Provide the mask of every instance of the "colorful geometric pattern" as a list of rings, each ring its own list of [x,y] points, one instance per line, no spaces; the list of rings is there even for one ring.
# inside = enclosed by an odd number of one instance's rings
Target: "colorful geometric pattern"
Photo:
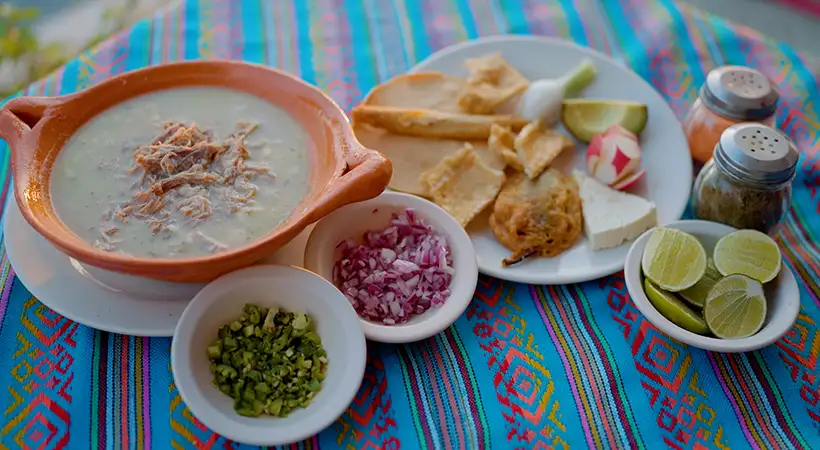
[[[801,285],[802,307],[797,323],[776,345],[748,354],[723,355],[692,348],[663,335],[641,315],[627,295],[622,273],[588,283],[560,286],[529,286],[482,277],[469,310],[444,333],[413,345],[370,345],[365,381],[346,414],[322,433],[287,449],[545,449],[584,448],[761,449],[820,448],[820,372],[818,368],[820,308],[820,102],[816,64],[786,46],[717,18],[666,0],[183,0],[75,59],[52,76],[27,88],[28,95],[55,95],[77,91],[121,72],[168,61],[203,58],[239,59],[283,68],[322,88],[348,109],[374,85],[402,72],[439,48],[479,36],[505,33],[559,36],[613,55],[655,86],[680,116],[686,112],[709,69],[720,64],[746,64],[762,70],[782,87],[783,99],[777,122],[797,143],[802,153],[790,215],[776,239]],[[26,292],[3,255],[0,272],[0,449],[145,449],[251,448],[225,440],[199,423],[186,408],[173,383],[169,364],[170,340],[126,337],[93,330],[56,315]],[[7,147],[0,147],[0,183],[4,197],[9,185]]]

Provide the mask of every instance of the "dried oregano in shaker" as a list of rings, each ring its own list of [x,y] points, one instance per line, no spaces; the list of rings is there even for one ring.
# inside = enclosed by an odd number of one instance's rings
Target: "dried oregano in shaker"
[[[730,127],[722,135],[714,150],[713,158],[707,162],[695,180],[692,209],[696,218],[724,223],[740,229],[755,229],[768,234],[782,221],[789,209],[791,200],[791,182],[794,177],[799,154],[791,140],[771,127],[757,123],[742,123]]]

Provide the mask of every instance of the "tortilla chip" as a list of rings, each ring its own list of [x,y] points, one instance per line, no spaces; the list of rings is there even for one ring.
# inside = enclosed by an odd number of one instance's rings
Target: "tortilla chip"
[[[492,114],[495,109],[507,100],[527,89],[529,82],[522,74],[508,64],[500,54],[496,53],[472,59],[468,59],[465,63],[470,72],[465,86],[458,100],[458,104],[462,111],[473,114]]]
[[[470,144],[465,144],[464,148],[454,155],[444,158],[437,166],[421,175],[420,181],[433,201],[444,209],[464,227],[485,208],[492,203],[500,190],[505,178],[503,171],[492,169],[482,162],[481,158],[474,152]]]
[[[530,179],[536,179],[561,152],[574,147],[574,142],[568,137],[558,132],[544,127],[537,122],[533,122],[524,127],[515,139],[514,145],[518,158],[522,162],[525,172]]]
[[[455,154],[464,148],[465,141],[427,138],[399,135],[365,125],[358,125],[353,128],[357,139],[365,147],[377,150],[390,159],[393,165],[393,174],[389,187],[396,190],[416,195],[425,196],[425,191],[419,180],[420,174],[434,167],[445,157]],[[490,168],[501,170],[504,166],[504,162],[489,149],[486,141],[471,141],[473,149]]]
[[[488,145],[489,149],[501,158],[504,162],[506,166],[518,171],[523,171],[524,169],[514,149],[515,134],[509,128],[500,126],[494,124],[491,128],[491,134],[488,140]]]
[[[524,127],[527,123],[524,119],[505,115],[478,115],[458,114],[429,110],[360,105],[351,110],[354,123],[371,125],[394,133],[414,136],[466,140],[485,140],[489,138],[491,126],[497,124],[510,127],[517,131]]]
[[[438,72],[423,72],[396,76],[388,81],[379,85],[372,89],[362,102],[362,104],[373,106],[384,106],[414,109],[425,109],[456,113],[462,112],[458,105],[458,98],[467,80],[459,77],[448,76]]]

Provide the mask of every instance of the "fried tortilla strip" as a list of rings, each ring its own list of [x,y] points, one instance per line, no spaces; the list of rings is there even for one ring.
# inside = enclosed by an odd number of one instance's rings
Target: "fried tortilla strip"
[[[362,102],[362,104],[373,106],[384,106],[414,109],[426,109],[454,113],[462,112],[458,105],[458,98],[466,82],[464,78],[450,76],[437,72],[422,72],[401,75],[397,76],[386,82],[379,85],[372,89]]]
[[[487,206],[491,204],[500,190],[505,178],[503,171],[492,169],[482,162],[481,158],[474,152],[470,144],[465,144],[464,148],[454,155],[444,158],[437,166],[421,175],[420,181],[433,201],[444,209],[464,227]]]
[[[465,141],[408,136],[391,133],[384,130],[364,125],[355,125],[354,130],[357,140],[366,147],[378,150],[391,160],[394,169],[389,187],[396,190],[422,196],[427,194],[418,180],[422,173],[435,167],[443,158],[457,153],[465,147]],[[504,163],[499,156],[490,151],[486,141],[470,141],[473,149],[490,168],[500,170],[504,169]]]
[[[529,81],[519,72],[508,64],[497,52],[477,58],[469,59],[464,63],[470,72],[465,86],[458,100],[458,104],[462,111],[473,114],[492,114],[495,108],[514,96],[523,92],[529,85]]]
[[[532,122],[523,128],[516,138],[514,144],[518,159],[522,162],[525,172],[530,179],[536,179],[561,152],[574,147],[574,142],[568,137],[558,132],[544,127],[537,122]]]
[[[523,171],[524,169],[514,148],[515,134],[508,128],[493,124],[491,128],[491,134],[488,140],[488,145],[489,149],[501,158],[504,162],[506,166],[518,171]]]
[[[431,110],[359,105],[352,110],[352,117],[355,124],[366,124],[387,130],[394,133],[414,136],[442,138],[462,140],[487,140],[490,135],[491,125],[496,124],[509,127],[516,131],[524,127],[527,123],[525,119],[504,115],[479,115],[457,114]]]
[[[495,202],[489,223],[495,237],[512,252],[510,256],[502,261],[503,268],[533,256],[548,257],[557,256],[572,247],[583,230],[582,208],[578,185],[575,180],[554,169],[549,169],[535,181],[531,180],[523,173],[517,174],[505,183]]]

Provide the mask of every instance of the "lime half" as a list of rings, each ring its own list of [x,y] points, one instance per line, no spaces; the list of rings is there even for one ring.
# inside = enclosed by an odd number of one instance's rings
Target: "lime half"
[[[652,233],[643,252],[641,263],[644,275],[657,286],[667,291],[676,292],[689,288],[696,284],[705,273],[707,262],[707,257],[704,247],[694,236],[679,230],[670,228],[656,228]]]
[[[638,136],[644,128],[648,119],[647,105],[635,102],[611,100],[565,99],[562,103],[562,120],[567,130],[582,142],[589,143],[595,135],[601,134],[613,125],[619,125]]]
[[[759,281],[744,275],[730,275],[716,282],[707,299],[704,308],[704,318],[710,330],[718,337],[728,339],[748,337],[758,332],[766,319],[767,305],[762,285]]]
[[[699,308],[703,308],[704,305],[709,293],[717,281],[721,279],[722,275],[717,270],[712,259],[707,260],[706,270],[701,278],[695,285],[691,287],[679,292],[680,296],[689,303]]]
[[[647,296],[654,307],[665,317],[672,322],[684,329],[694,333],[703,335],[709,333],[709,329],[706,323],[699,314],[669,292],[664,291],[652,284],[646,277],[644,280],[644,289]]]
[[[742,274],[754,279],[762,283],[766,283],[774,279],[778,274],[781,268],[782,260],[780,249],[772,238],[761,232],[753,230],[738,230],[723,236],[717,243],[715,247],[713,257],[716,269],[723,275]]]

